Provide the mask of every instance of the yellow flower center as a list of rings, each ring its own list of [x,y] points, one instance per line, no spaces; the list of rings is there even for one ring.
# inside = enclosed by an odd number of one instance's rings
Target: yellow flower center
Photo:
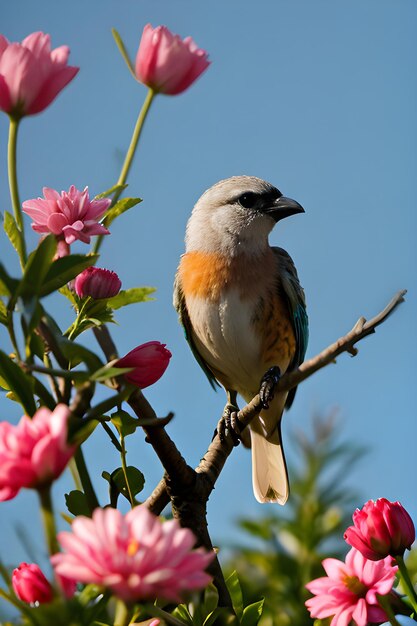
[[[342,579],[345,586],[354,594],[359,597],[364,597],[368,589],[366,585],[359,580],[357,576],[352,576],[344,575]]]
[[[137,551],[140,545],[137,539],[132,539],[128,545],[127,550],[128,557],[129,556],[133,556]]]

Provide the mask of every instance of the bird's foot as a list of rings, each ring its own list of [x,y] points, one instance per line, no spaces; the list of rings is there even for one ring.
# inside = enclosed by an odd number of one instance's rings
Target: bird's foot
[[[264,409],[269,409],[269,403],[273,400],[276,386],[281,378],[281,372],[279,366],[274,366],[267,370],[267,371],[262,378],[259,393],[261,402]]]
[[[214,436],[218,434],[221,442],[224,443],[229,436],[232,438],[233,444],[235,446],[239,445],[241,438],[240,424],[238,418],[238,413],[239,409],[237,406],[228,403],[225,407],[222,416],[219,421]]]

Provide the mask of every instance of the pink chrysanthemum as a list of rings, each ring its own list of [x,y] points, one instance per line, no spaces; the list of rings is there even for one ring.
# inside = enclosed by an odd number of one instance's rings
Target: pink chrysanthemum
[[[77,73],[79,68],[66,65],[69,55],[69,46],[64,46],[51,50],[50,36],[41,32],[35,32],[26,37],[21,43],[10,43],[4,36],[0,34],[0,110],[17,117],[39,113],[45,109],[74,77]]]
[[[378,604],[377,595],[386,595],[392,590],[397,567],[392,566],[392,558],[388,557],[379,561],[372,561],[367,559],[356,549],[352,548],[347,555],[345,563],[336,559],[330,558],[324,560],[322,564],[328,576],[313,580],[306,585],[307,589],[315,595],[306,601],[306,605],[312,617],[322,619],[333,616],[330,626],[347,626],[352,622],[358,626],[366,626],[370,623],[380,623],[387,620],[387,616]]]
[[[72,244],[75,240],[79,240],[85,243],[90,243],[91,236],[109,234],[109,230],[97,222],[103,215],[111,203],[110,199],[106,198],[95,200],[90,200],[87,186],[81,193],[73,184],[67,192],[63,191],[59,194],[56,190],[47,187],[43,188],[44,198],[31,199],[24,202],[21,209],[33,219],[32,228],[39,233],[51,233],[68,244]]]
[[[81,516],[73,520],[71,532],[62,532],[57,535],[64,552],[53,555],[51,559],[57,574],[86,584],[91,583],[110,589],[114,595],[127,602],[159,598],[177,602],[181,600],[183,593],[204,588],[212,580],[204,570],[214,557],[214,553],[207,552],[201,548],[192,550],[196,538],[189,529],[181,528],[177,520],[163,522],[149,511],[145,505],[135,507],[124,516],[114,508],[96,509],[93,514],[92,519]]]
[[[45,407],[38,409],[32,418],[23,416],[16,427],[7,422],[0,422],[0,501],[8,500],[14,497],[21,488],[37,488],[47,484],[59,477],[77,448],[67,443],[69,410],[65,404],[60,404],[52,411]]]

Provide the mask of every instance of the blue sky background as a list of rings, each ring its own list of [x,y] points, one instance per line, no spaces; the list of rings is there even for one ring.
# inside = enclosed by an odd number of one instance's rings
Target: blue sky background
[[[39,196],[44,184],[60,190],[88,185],[93,195],[114,184],[146,90],[129,75],[109,32],[116,26],[133,58],[145,23],[164,24],[183,36],[190,35],[209,52],[213,65],[188,92],[176,97],[158,97],[154,103],[130,178],[129,195],[140,195],[145,201],[114,224],[102,248],[101,266],[117,271],[125,287],[156,285],[156,301],[119,310],[113,334],[121,355],[146,340],[165,341],[174,355],[164,378],[145,393],[161,416],[173,409],[176,415],[168,429],[189,463],[196,466],[206,449],[225,401],[222,392],[214,394],[188,349],[171,303],[173,278],[183,247],[184,229],[193,205],[202,192],[219,179],[242,173],[264,177],[303,205],[307,212],[277,225],[270,242],[286,248],[294,258],[307,295],[311,334],[307,356],[312,356],[351,328],[361,314],[370,317],[377,313],[398,289],[409,288],[406,303],[371,337],[362,342],[355,360],[346,355],[304,383],[283,423],[284,440],[292,428],[309,429],[311,415],[338,407],[343,437],[369,447],[370,453],[347,477],[349,485],[359,488],[365,500],[382,496],[401,502],[417,520],[415,443],[416,439],[416,230],[417,112],[416,59],[417,5],[414,0],[282,1],[215,0],[209,3],[174,0],[73,0],[69,2],[18,0],[1,4],[1,32],[14,42],[39,29],[51,34],[54,47],[67,43],[71,49],[70,63],[82,67],[77,77],[46,112],[22,122],[18,148],[21,200]],[[214,542],[223,546],[236,540],[235,518],[265,514],[267,508],[258,504],[252,494],[249,452],[235,449],[209,502],[209,522]],[[45,558],[35,494],[27,492],[1,505],[0,555],[8,563]],[[106,500],[106,483],[99,477],[102,469],[111,470],[120,464],[116,452],[99,430],[88,447],[89,461],[102,502]],[[128,440],[129,460],[147,473],[146,496],[161,476],[161,466],[140,433]],[[10,209],[6,173],[7,116],[0,117],[0,209]],[[1,418],[16,422],[21,414],[18,407],[0,395]],[[67,303],[50,299],[50,306],[65,328],[72,318]],[[72,488],[70,477],[65,474],[54,489],[58,510],[63,508],[62,491]],[[5,236],[0,234],[1,257],[11,268],[17,265]],[[30,534],[34,556],[28,554],[16,534],[18,526]],[[1,335],[2,349],[10,349]],[[38,237],[30,234],[32,248]]]

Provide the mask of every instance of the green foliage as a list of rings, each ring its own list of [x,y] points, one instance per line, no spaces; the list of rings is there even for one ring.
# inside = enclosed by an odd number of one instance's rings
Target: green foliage
[[[115,219],[128,210],[143,201],[141,198],[123,198],[110,207],[105,214],[103,222],[106,227],[110,225]]]
[[[134,303],[146,302],[153,299],[148,296],[155,292],[155,288],[151,287],[141,287],[139,288],[133,288],[126,290],[122,290],[115,296],[107,300],[108,305],[111,309],[115,310],[127,305]]]
[[[7,211],[5,211],[4,216],[4,220],[3,227],[4,225],[4,230],[10,241],[13,246],[19,255],[20,259],[22,256],[22,239],[21,234],[18,228],[15,220],[13,216]]]
[[[102,476],[109,484],[109,491],[110,505],[116,508],[119,495],[123,495],[130,503],[130,497],[125,475],[122,466],[110,473],[106,471],[102,471]],[[142,472],[133,466],[128,466],[126,469],[127,478],[132,496],[135,496],[143,490],[145,482],[145,478]]]
[[[90,510],[86,496],[82,491],[77,490],[73,490],[65,495],[65,501],[67,508],[69,512],[76,516],[81,515],[90,516]]]
[[[265,596],[265,607],[260,626],[311,626],[314,622],[303,605],[309,595],[304,585],[311,580],[324,574],[321,564],[323,558],[330,556],[343,559],[346,552],[346,545],[343,539],[343,532],[351,522],[351,514],[358,496],[344,486],[343,480],[351,466],[362,456],[363,451],[351,445],[339,443],[333,419],[314,419],[312,437],[308,438],[303,432],[292,436],[301,463],[290,469],[291,485],[291,496],[285,508],[273,511],[259,519],[241,519],[239,524],[261,548],[245,547],[235,548],[233,557],[227,568],[237,570],[245,597],[254,602]]]
[[[6,354],[0,350],[0,385],[13,393],[12,398],[19,402],[23,408],[26,414],[31,416],[36,412],[36,407],[33,395],[33,379],[28,375]]]

